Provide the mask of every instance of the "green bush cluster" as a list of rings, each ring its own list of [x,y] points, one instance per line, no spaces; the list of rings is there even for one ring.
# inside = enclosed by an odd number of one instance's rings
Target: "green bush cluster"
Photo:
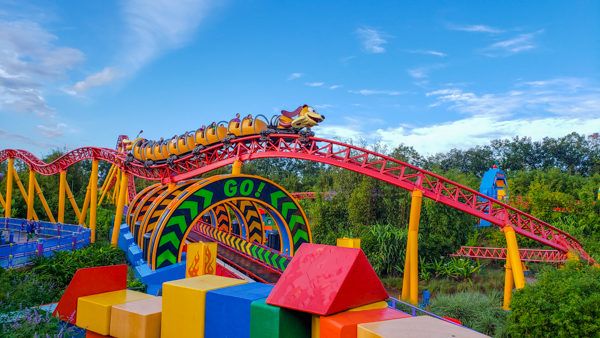
[[[466,326],[482,333],[494,336],[499,336],[503,335],[506,312],[500,308],[501,300],[498,293],[493,293],[489,294],[477,292],[461,292],[456,294],[440,295],[432,299],[429,310],[441,316],[446,316],[458,319]]]
[[[95,244],[80,250],[59,252],[50,257],[36,258],[30,266],[18,269],[0,269],[0,313],[24,309],[30,307],[58,301],[77,269],[85,267],[120,264],[125,262],[124,252],[105,244]]]
[[[508,318],[507,333],[516,337],[600,337],[600,268],[590,266],[575,262],[567,264],[564,268],[546,270],[540,274],[538,280],[514,294],[511,304],[511,312]]]
[[[474,276],[477,273],[481,270],[482,266],[480,262],[465,258],[451,257],[452,258],[440,259],[435,259],[431,262],[427,262],[423,259],[421,260],[420,269],[420,279],[427,281],[433,277],[438,278],[448,278],[457,281],[470,281]]]

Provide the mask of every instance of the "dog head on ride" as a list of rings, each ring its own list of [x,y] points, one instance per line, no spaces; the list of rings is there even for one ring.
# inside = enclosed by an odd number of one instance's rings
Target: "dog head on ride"
[[[291,125],[291,127],[299,129],[304,127],[309,128],[314,127],[325,119],[325,116],[320,114],[315,110],[311,107],[307,105],[304,105],[299,107],[295,110],[291,112],[283,110],[282,115],[280,119],[280,124],[287,124]]]

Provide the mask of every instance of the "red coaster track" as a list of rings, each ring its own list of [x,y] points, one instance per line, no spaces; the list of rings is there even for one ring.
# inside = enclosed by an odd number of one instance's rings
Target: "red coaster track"
[[[486,220],[500,227],[511,225],[516,232],[565,253],[572,249],[587,261],[594,262],[575,238],[545,222],[499,201],[436,174],[385,155],[362,148],[332,140],[291,134],[274,134],[267,137],[253,135],[215,144],[201,151],[196,156],[191,153],[180,158],[170,164],[165,163],[146,167],[141,163],[136,161],[127,164],[124,154],[110,149],[89,147],[76,149],[66,154],[52,163],[46,164],[28,152],[20,150],[0,150],[0,163],[10,157],[22,159],[35,171],[45,175],[53,175],[79,161],[94,158],[110,162],[117,165],[136,177],[152,180],[161,180],[165,183],[187,179],[230,164],[237,159],[245,161],[261,158],[292,158],[313,161],[348,169],[378,179],[410,191],[420,189],[425,197]]]
[[[532,262],[561,263],[567,260],[566,254],[558,250],[528,249],[519,249],[521,260],[525,262]],[[450,256],[485,259],[506,260],[506,248],[471,247],[467,246],[463,246],[456,252]]]

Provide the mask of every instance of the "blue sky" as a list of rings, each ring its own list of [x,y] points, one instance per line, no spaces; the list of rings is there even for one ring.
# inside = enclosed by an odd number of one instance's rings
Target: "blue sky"
[[[235,113],[271,115],[307,102],[328,118],[315,130],[317,135],[369,143],[381,142],[392,147],[403,142],[426,154],[482,144],[499,137],[529,136],[534,139],[561,136],[573,131],[588,134],[600,131],[600,1],[422,1],[418,2],[378,1],[258,1],[156,0],[23,2],[0,0],[0,148],[23,148],[42,156],[57,147],[71,149],[86,145],[113,147],[119,133],[134,136],[142,128],[146,138],[168,137],[216,121],[230,119]]]

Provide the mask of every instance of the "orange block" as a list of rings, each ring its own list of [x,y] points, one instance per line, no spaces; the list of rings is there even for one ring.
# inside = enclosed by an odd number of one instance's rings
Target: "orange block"
[[[161,332],[162,297],[156,297],[112,306],[111,315],[110,335],[115,337],[124,338],[160,338]]]
[[[99,334],[89,330],[86,330],[85,337],[86,338],[95,338],[110,337],[110,336]]]
[[[411,317],[407,314],[390,308],[385,308],[383,309],[378,309],[362,311],[349,311],[329,316],[322,316],[319,321],[320,331],[320,337],[335,338],[357,338],[357,324],[366,323]]]

